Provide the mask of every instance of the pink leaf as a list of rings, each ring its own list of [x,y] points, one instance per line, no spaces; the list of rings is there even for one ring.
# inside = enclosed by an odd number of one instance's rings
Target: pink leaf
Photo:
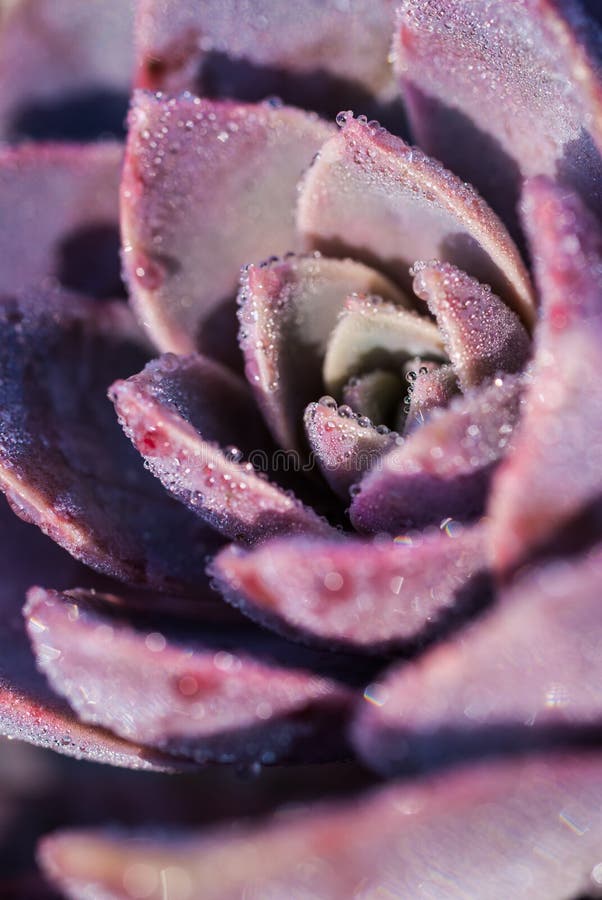
[[[452,263],[494,289],[528,324],[533,319],[533,297],[528,275],[517,250],[503,225],[475,191],[436,162],[374,124],[362,122],[348,114],[340,132],[327,142],[304,179],[297,212],[298,227],[308,246],[333,256],[345,255],[359,259],[384,270],[406,287],[410,287],[409,269],[415,260],[435,258]]]
[[[296,242],[292,212],[296,196],[296,183],[318,149],[332,132],[330,126],[311,115],[292,108],[213,102],[185,95],[173,100],[138,91],[134,96],[122,188],[122,224],[125,269],[136,311],[160,350],[186,353],[197,349],[230,362],[235,342],[234,298],[242,265],[269,255],[294,250]]]
[[[285,6],[277,0],[264,0],[242,5],[232,0],[141,0],[138,18],[138,85],[175,92],[190,89],[206,95],[257,99],[275,94],[307,108],[332,106],[331,93],[346,100],[352,93],[366,100],[375,95],[387,100],[392,96],[394,88],[391,66],[388,59],[393,28],[393,3],[389,0],[358,0],[351,6],[313,0]]]
[[[392,772],[480,756],[584,741],[599,732],[602,716],[601,668],[599,650],[602,633],[599,611],[602,556],[599,552],[592,559],[576,562],[556,562],[523,577],[488,613],[452,641],[435,648],[416,661],[393,670],[373,692],[376,699],[361,710],[354,727],[355,742],[363,758],[381,772]]]
[[[84,146],[55,145],[28,145],[0,150],[0,254],[3,262],[0,278],[0,293],[11,293],[57,283],[93,296],[116,297],[122,290],[119,269],[118,244],[118,190],[123,151],[119,144],[103,143]]]
[[[494,483],[491,505],[492,525],[492,555],[499,571],[514,567],[535,550],[543,549],[550,541],[587,541],[600,532],[594,510],[602,491],[602,448],[598,428],[602,417],[602,394],[600,372],[602,365],[602,291],[600,285],[602,269],[602,233],[597,222],[577,197],[541,178],[530,183],[525,191],[524,214],[533,252],[542,301],[542,319],[536,333],[534,366],[525,397],[523,420],[513,452]],[[577,520],[584,513],[586,533],[581,533]],[[588,510],[594,513],[592,522],[587,522]]]
[[[396,436],[385,427],[376,427],[367,418],[355,415],[349,406],[338,407],[331,397],[324,397],[320,402],[311,404],[307,407],[304,418],[305,428],[309,445],[323,475],[333,491],[344,499],[348,497],[351,486],[361,479],[364,473],[373,467],[383,453],[390,449]]]
[[[68,584],[98,582],[97,578],[33,527],[22,522],[10,512],[4,500],[0,497],[0,540],[3,555],[0,600],[2,623],[0,627],[0,732],[3,736],[41,746],[74,757],[131,768],[168,770],[181,767],[179,763],[160,754],[144,750],[138,745],[124,741],[101,729],[80,723],[71,712],[67,704],[51,691],[42,675],[37,672],[27,640],[20,610],[27,590],[33,581]]]
[[[23,137],[56,137],[84,140],[104,132],[121,132],[132,68],[133,0],[39,0],[15,0],[3,5],[0,17],[0,140]]]
[[[436,524],[449,517],[466,521],[482,514],[493,470],[507,451],[519,414],[522,383],[518,376],[506,376],[453,400],[448,408],[434,411],[427,423],[410,434],[400,446],[394,447],[362,481],[352,503],[350,514],[352,522],[358,530],[372,532],[385,531],[391,533],[408,528]]]
[[[482,527],[462,530],[454,523],[453,529],[408,537],[404,544],[391,541],[371,542],[354,539],[322,541],[306,538],[278,539],[250,552],[232,546],[223,550],[210,565],[211,572],[227,599],[253,619],[309,643],[316,642],[371,653],[410,648],[434,636],[458,614],[465,614],[472,604],[483,601],[488,591]]]
[[[229,628],[217,633],[209,628],[177,640],[156,631],[136,630],[101,610],[102,596],[79,591],[74,594],[31,588],[25,612],[30,637],[39,666],[57,693],[65,698],[83,721],[102,726],[127,739],[195,762],[275,762],[293,758],[298,750],[302,759],[324,759],[341,753],[344,720],[347,715],[350,695],[345,688],[312,672],[279,664],[269,656],[279,650],[275,639],[263,640],[263,652],[241,650],[236,642],[247,637]]]
[[[599,210],[602,203],[602,164],[594,140],[602,147],[600,127],[596,123],[602,108],[598,70],[594,51],[588,48],[595,26],[583,17],[573,0],[529,0],[516,4],[501,0],[469,2],[462,0],[403,0],[399,11],[396,49],[397,67],[404,84],[409,115],[417,142],[455,172],[473,182],[514,226],[516,222],[515,211],[522,179],[539,174],[555,175],[573,186],[590,203]]]
[[[192,515],[170,500],[149,474],[120,431],[105,393],[112,380],[141,368],[147,355],[127,306],[89,300],[72,295],[37,292],[18,301],[6,298],[0,302],[0,378],[4,389],[0,414],[0,486],[18,515],[35,523],[76,558],[102,572],[134,584],[196,595],[208,591],[198,566],[205,553],[219,543]]]
[[[318,255],[271,260],[265,265],[249,266],[243,278],[240,296],[240,340],[245,358],[246,374],[273,434],[282,447],[293,450],[299,447],[303,412],[308,403],[323,392],[321,372],[330,334],[349,294],[376,294],[402,305],[408,302],[388,279],[362,264],[349,260],[331,260]]]
[[[439,366],[432,363],[425,363],[422,359],[406,365],[408,384],[406,398],[398,416],[399,422],[399,430],[406,436],[425,423],[436,409],[447,407],[458,388],[456,376],[453,366],[449,364]]]
[[[414,268],[414,293],[427,303],[443,335],[446,349],[463,390],[479,385],[483,381],[501,372],[512,373],[521,371],[526,364],[530,351],[529,336],[517,315],[504,304],[490,289],[451,265],[444,263],[417,263]]]
[[[171,493],[225,535],[251,543],[263,540],[276,534],[300,531],[321,534],[331,534],[332,528],[312,510],[281,488],[260,477],[251,461],[243,462],[244,453],[262,464],[270,459],[248,388],[236,375],[217,363],[198,355],[180,358],[168,354],[149,364],[140,374],[112,385],[111,395],[124,430],[153,473]]]
[[[238,900],[241,896],[346,899],[362,896],[434,897],[450,900],[485,897],[489,900],[565,900],[597,889],[602,835],[602,765],[599,755],[575,755],[487,764],[424,781],[394,784],[339,805],[323,805],[299,813],[283,812],[268,822],[181,835],[177,838],[93,831],[62,831],[48,837],[41,843],[40,860],[45,871],[73,900],[84,900],[91,884],[108,896],[125,900],[133,895],[125,886],[144,888],[148,900],[159,900],[168,893],[213,900]]]

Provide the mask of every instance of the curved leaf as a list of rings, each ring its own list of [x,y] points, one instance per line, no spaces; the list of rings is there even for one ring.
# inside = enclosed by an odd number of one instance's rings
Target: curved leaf
[[[305,538],[278,539],[250,552],[232,546],[224,549],[210,564],[210,570],[227,599],[251,618],[309,643],[316,642],[371,653],[411,648],[435,636],[453,619],[487,597],[489,588],[486,572],[483,527],[461,530],[454,522],[447,530],[409,537],[405,543],[389,541],[371,542],[352,539],[328,541]]]
[[[31,588],[25,612],[29,634],[38,664],[58,694],[65,697],[82,721],[103,726],[126,739],[192,761],[267,763],[292,759],[299,751],[302,759],[325,759],[342,753],[344,722],[348,712],[350,694],[345,688],[317,674],[270,660],[270,640],[263,654],[245,650],[245,636],[228,627],[221,634],[202,629],[196,639],[187,632],[184,639],[176,640],[159,632],[136,630],[101,610],[102,596],[81,591],[74,594]]]
[[[110,133],[121,135],[133,64],[132,40],[134,3],[130,0],[44,0],[8,0],[0,7],[0,140],[31,138],[86,140]]]
[[[171,99],[139,91],[134,94],[121,196],[125,271],[137,314],[160,350],[187,353],[198,349],[229,363],[235,359],[235,329],[234,304],[241,265],[296,248],[293,215],[297,181],[325,139],[332,133],[331,127],[314,116],[295,109],[267,104],[249,105],[203,100],[187,94]]]
[[[11,739],[20,740],[78,758],[127,768],[169,770],[181,768],[180,763],[161,754],[144,750],[138,745],[116,737],[106,731],[79,722],[65,702],[50,690],[43,676],[36,670],[34,658],[26,637],[21,611],[26,592],[33,581],[59,583],[70,585],[78,583],[98,584],[99,579],[54,544],[34,527],[21,522],[9,509],[4,499],[0,497],[0,541],[2,548],[2,562],[0,566],[0,606],[2,617],[0,628],[0,734]]]
[[[147,355],[126,305],[103,303],[68,294],[38,292],[18,300],[0,299],[0,378],[4,395],[0,411],[0,485],[16,513],[35,524],[78,559],[100,571],[130,583],[178,593],[197,595],[208,591],[198,563],[219,541],[192,516],[169,498],[146,471],[118,427],[105,391],[113,379],[139,369]]]
[[[280,533],[297,532],[328,534],[333,531],[327,522],[289,493],[261,477],[251,461],[242,462],[246,451],[249,458],[264,463],[269,460],[263,432],[246,385],[236,375],[217,363],[198,355],[183,357],[168,354],[148,364],[142,372],[112,386],[110,394],[125,432],[144,459],[149,469],[171,493],[223,534],[251,544]]]
[[[440,523],[442,519],[452,518],[467,522],[483,513],[492,473],[507,451],[519,417],[522,382],[518,376],[506,376],[453,400],[448,408],[434,411],[426,424],[411,433],[400,446],[394,447],[362,481],[351,505],[350,516],[353,524],[359,531],[394,533],[399,530]]]
[[[405,897],[444,897],[448,900],[483,897],[493,900],[531,900],[535,897],[560,900],[594,890],[599,884],[599,859],[602,836],[602,767],[599,754],[508,761],[478,766],[426,781],[392,785],[341,805],[324,805],[298,813],[282,813],[266,824],[246,824],[234,829],[180,835],[179,840],[115,832],[62,831],[43,840],[39,853],[44,870],[73,900],[83,900],[90,884],[96,885],[109,896],[125,900],[124,876],[143,876],[148,900],[161,900],[167,890],[194,897],[201,890],[203,900],[236,900],[246,893],[260,897],[317,897],[337,900],[390,894]]]
[[[490,508],[492,519],[492,557],[500,572],[515,567],[532,553],[559,539],[565,550],[571,543],[589,542],[600,536],[600,519],[596,511],[602,492],[602,446],[598,429],[602,418],[602,392],[600,374],[602,363],[602,293],[600,275],[602,268],[602,234],[599,224],[576,196],[544,179],[536,179],[525,189],[524,218],[531,242],[542,302],[542,319],[536,333],[533,372],[527,387],[522,423],[513,452],[495,480]]]
[[[388,58],[393,27],[393,0],[357,0],[350,6],[327,0],[304,0],[294,6],[285,6],[277,0],[255,0],[251,5],[229,0],[142,0],[139,7],[137,35],[138,55],[138,85],[156,90],[182,91],[188,89],[208,96],[230,96],[255,100],[276,94],[286,100],[307,108],[330,108],[337,99],[345,101],[354,94],[365,102],[375,95],[389,100],[394,90],[392,67]]]
[[[406,436],[425,423],[436,409],[447,407],[458,388],[455,370],[451,364],[438,366],[434,364],[425,364],[423,360],[417,360],[407,372],[409,383],[403,407],[399,412],[399,429]]]
[[[414,266],[414,293],[427,303],[430,311],[436,318],[437,324],[443,335],[446,349],[463,390],[479,385],[483,381],[502,372],[511,374],[521,371],[526,365],[530,352],[530,337],[517,316],[490,289],[448,263],[419,263]]]
[[[350,259],[338,260],[323,258],[318,255],[271,260],[266,265],[249,266],[243,277],[240,296],[240,342],[244,353],[246,374],[266,419],[277,441],[286,449],[299,448],[303,412],[308,403],[323,392],[321,369],[330,334],[349,294],[379,295],[402,305],[408,301],[388,279],[371,269]]]
[[[383,301],[379,298],[360,296],[352,296],[347,298],[329,338],[323,369],[324,384],[327,391],[336,397],[340,397],[343,386],[352,376],[387,365],[400,372],[406,360],[416,357],[441,360],[445,358],[442,340],[436,327],[432,321],[413,312]]]
[[[575,563],[555,562],[522,578],[491,611],[450,642],[438,646],[416,661],[395,669],[379,684],[376,703],[366,704],[354,724],[355,743],[364,760],[381,772],[392,773],[494,754],[591,741],[602,724],[602,698],[599,647],[602,636],[599,609],[602,557],[599,553],[591,559]]]
[[[533,297],[528,275],[518,252],[504,226],[473,189],[439,164],[374,123],[367,123],[348,115],[342,129],[324,145],[303,181],[297,212],[298,227],[308,247],[335,256],[345,255],[362,260],[387,272],[406,288],[411,288],[409,269],[416,259],[437,259],[452,263],[492,288],[527,324],[533,320]]]
[[[515,5],[502,0],[466,3],[462,0],[435,0],[426,4],[419,0],[403,0],[398,15],[396,50],[397,68],[404,85],[409,116],[417,142],[455,172],[474,183],[515,228],[516,207],[523,178],[541,174],[555,176],[571,185],[599,211],[602,204],[602,163],[595,142],[602,146],[599,118],[601,109],[599,67],[594,49],[587,46],[595,40],[595,25],[584,17],[573,0],[528,0]]]
[[[117,143],[100,143],[81,146],[54,144],[0,148],[0,256],[3,261],[0,277],[0,293],[11,293],[56,284],[94,296],[111,298],[119,296],[123,289],[119,273],[118,192],[123,150]]]
[[[310,404],[307,408],[304,417],[305,428],[309,445],[327,482],[334,491],[345,500],[349,496],[350,487],[361,479],[364,473],[372,468],[383,453],[391,447],[397,435],[384,428],[375,426],[367,418],[355,415],[348,406],[337,407],[336,403],[331,397],[325,397],[320,402]]]

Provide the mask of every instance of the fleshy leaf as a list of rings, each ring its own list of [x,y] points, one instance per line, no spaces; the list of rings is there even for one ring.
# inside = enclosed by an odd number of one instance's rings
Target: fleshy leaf
[[[516,373],[525,367],[530,351],[529,335],[515,313],[485,286],[448,263],[419,263],[414,266],[414,293],[427,303],[443,335],[447,352],[452,362],[462,389],[478,386],[481,382],[501,372]]]
[[[143,874],[147,900],[162,900],[168,888],[172,896],[202,896],[204,900],[237,900],[242,896],[262,897],[327,898],[331,900],[383,896],[502,900],[564,899],[594,892],[599,884],[599,865],[602,836],[602,764],[599,754],[583,754],[489,763],[423,781],[390,785],[339,805],[323,805],[300,812],[281,813],[268,823],[179,835],[179,839],[119,832],[62,831],[43,839],[39,854],[44,871],[74,900],[84,900],[92,883],[107,896],[127,900],[124,883]]]
[[[345,255],[362,260],[387,272],[408,290],[411,286],[410,267],[417,259],[437,259],[452,263],[492,288],[528,323],[533,319],[533,298],[528,275],[518,252],[504,226],[473,189],[435,161],[375,124],[362,122],[349,114],[340,132],[326,142],[303,181],[297,213],[298,227],[308,247],[335,256]]]
[[[491,504],[492,526],[492,554],[498,570],[511,569],[531,553],[560,538],[576,542],[601,536],[598,508],[602,492],[602,447],[598,430],[602,417],[602,287],[602,233],[599,225],[576,196],[542,178],[532,181],[525,191],[524,216],[531,243],[542,300],[542,320],[536,333],[534,366],[525,399],[522,423],[514,450],[495,481]]]
[[[248,552],[233,546],[224,549],[210,565],[210,570],[227,599],[253,619],[299,639],[371,653],[411,648],[436,635],[455,617],[486,599],[489,590],[484,549],[483,528],[462,529],[455,523],[448,523],[448,529],[406,538],[406,543],[389,541],[371,542],[351,538],[337,541],[319,541],[300,537],[280,539]]]
[[[376,369],[368,373],[358,376],[353,376],[343,388],[343,403],[351,407],[356,414],[367,417],[376,425],[385,424],[390,420],[404,392],[402,379],[394,373],[386,370]]]
[[[176,640],[157,631],[136,630],[101,610],[102,596],[77,591],[76,596],[32,587],[24,613],[37,662],[57,693],[65,698],[83,721],[103,726],[126,739],[196,762],[252,762],[269,763],[292,759],[299,750],[303,759],[325,759],[342,752],[344,725],[351,695],[346,688],[314,672],[287,667],[269,659],[270,642],[278,648],[277,639],[263,639],[263,654],[240,649],[237,640],[246,648],[245,635],[228,628],[218,634],[201,630],[195,640],[187,629],[184,639]]]
[[[406,436],[419,427],[425,424],[436,409],[448,406],[458,387],[454,367],[449,364],[440,366],[430,363],[426,363],[422,360],[417,360],[407,372],[408,385],[406,397],[398,415],[399,420],[398,430]]]
[[[218,363],[197,355],[182,357],[167,354],[151,363],[140,373],[113,385],[111,395],[124,430],[152,472],[170,492],[223,534],[252,544],[278,534],[298,531],[322,534],[331,534],[332,528],[312,510],[289,493],[261,477],[251,461],[242,462],[246,450],[249,458],[265,464],[269,457],[260,423],[246,384],[237,376]]]
[[[388,58],[394,21],[392,0],[357,0],[349,7],[329,0],[317,3],[313,0],[305,0],[292,6],[273,0],[241,4],[233,0],[205,0],[201,2],[182,2],[178,0],[141,0],[138,19],[138,85],[175,92],[189,89],[208,96],[229,96],[254,100],[276,94],[289,102],[308,108],[331,107],[336,100],[348,101],[352,92],[368,101],[373,95],[388,99],[393,91],[393,72]]]
[[[25,594],[32,581],[68,584],[98,582],[97,578],[33,527],[22,522],[10,511],[4,499],[0,497],[0,541],[2,549],[0,592],[1,623],[0,628],[0,732],[2,736],[20,740],[78,758],[130,768],[167,770],[181,767],[179,763],[161,754],[147,751],[112,735],[104,730],[80,723],[66,704],[50,690],[43,676],[38,672],[26,636],[21,611]]]
[[[390,449],[396,436],[385,426],[374,426],[368,418],[355,415],[349,406],[338,407],[332,397],[324,397],[320,402],[310,404],[307,408],[304,417],[305,428],[309,445],[327,482],[334,491],[345,500],[349,496],[350,487],[361,479],[364,473],[372,468],[383,453]]]
[[[0,293],[11,293],[56,284],[94,296],[111,298],[119,296],[123,289],[120,278],[118,221],[118,191],[123,149],[116,143],[100,143],[85,146],[53,145],[30,145],[0,149],[0,254],[3,261],[0,277]]]
[[[196,349],[230,363],[235,349],[235,301],[241,265],[296,248],[293,214],[298,179],[331,131],[331,126],[300,110],[267,104],[255,105],[214,102],[189,95],[168,99],[138,91],[134,95],[122,188],[122,226],[125,270],[139,318],[160,350],[187,353]]]
[[[352,296],[347,298],[338,320],[329,337],[323,368],[324,385],[327,391],[339,398],[343,387],[352,376],[387,365],[395,371],[400,371],[407,360],[416,357],[443,360],[445,355],[442,339],[436,326],[431,320],[399,307],[378,297]]]
[[[499,601],[492,610],[451,642],[439,645],[416,661],[391,671],[374,692],[378,702],[365,705],[354,725],[355,744],[365,760],[379,771],[391,773],[494,754],[586,742],[599,733],[602,716],[602,698],[599,649],[602,633],[599,611],[602,574],[602,554],[578,563],[556,562],[523,577]]]
[[[382,457],[376,470],[368,474],[361,483],[352,503],[350,514],[353,525],[360,531],[394,533],[399,530],[439,523],[448,517],[466,522],[480,515],[483,511],[493,471],[507,451],[519,414],[522,383],[518,376],[506,376],[453,400],[448,408],[435,411],[427,423],[409,435],[404,442]]]
[[[18,300],[0,299],[0,378],[4,392],[0,414],[0,484],[16,514],[34,523],[77,558],[96,569],[130,583],[177,593],[199,595],[208,589],[198,562],[220,542],[179,504],[171,500],[147,472],[118,427],[105,391],[113,379],[139,369],[148,358],[128,308],[124,304],[88,300],[71,294],[38,292]]]
[[[26,138],[63,139],[84,141],[109,133],[122,135],[133,62],[132,42],[134,3],[129,0],[47,0],[7,0],[0,10],[0,141]]]
[[[602,207],[602,164],[594,140],[599,140],[600,97],[593,99],[601,87],[594,49],[588,49],[595,26],[584,18],[572,0],[528,0],[517,5],[501,0],[467,3],[462,0],[403,0],[399,12],[396,50],[397,66],[404,85],[410,119],[417,142],[462,177],[471,180],[510,223],[516,225],[516,205],[523,178],[541,174],[556,176],[573,187],[598,210]]]
[[[393,284],[378,272],[352,260],[332,260],[316,255],[270,261],[266,265],[250,266],[243,277],[240,295],[240,340],[245,358],[245,371],[266,419],[277,441],[286,449],[296,449],[300,444],[303,412],[308,403],[323,392],[321,370],[329,336],[346,299],[351,293],[380,295],[401,305],[408,302]]]

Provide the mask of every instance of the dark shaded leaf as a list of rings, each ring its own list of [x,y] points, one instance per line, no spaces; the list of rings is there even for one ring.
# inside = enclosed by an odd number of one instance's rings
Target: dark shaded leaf
[[[101,303],[68,294],[38,292],[18,300],[0,300],[0,377],[4,394],[0,414],[0,484],[15,512],[36,524],[74,556],[103,573],[137,585],[201,597],[208,592],[202,573],[202,559],[219,541],[188,512],[170,498],[144,469],[138,456],[121,433],[106,393],[111,381],[141,368],[147,355],[128,308],[120,303]]]

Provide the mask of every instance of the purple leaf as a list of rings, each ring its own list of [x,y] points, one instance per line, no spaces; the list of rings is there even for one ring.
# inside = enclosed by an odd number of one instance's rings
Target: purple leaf
[[[153,473],[171,493],[223,534],[252,544],[277,534],[300,531],[328,535],[333,531],[326,522],[292,495],[261,477],[250,461],[242,462],[245,453],[261,462],[269,460],[263,432],[247,386],[240,378],[218,363],[198,355],[183,357],[168,354],[148,364],[141,373],[112,385],[111,395],[124,430]]]
[[[381,455],[391,447],[396,436],[385,427],[375,427],[366,417],[356,416],[349,406],[337,407],[336,403],[331,397],[325,397],[320,402],[311,404],[307,407],[304,418],[305,428],[309,445],[323,475],[333,491],[344,499],[348,497],[351,486],[361,479],[364,473],[374,466]]]
[[[293,759],[298,751],[303,759],[323,760],[342,753],[344,723],[349,708],[350,692],[331,680],[310,671],[279,664],[269,658],[270,641],[263,639],[268,656],[248,650],[244,632],[241,651],[237,643],[241,636],[230,628],[216,634],[209,630],[177,640],[156,631],[135,630],[102,610],[102,596],[84,592],[67,593],[31,588],[25,612],[28,630],[38,664],[57,693],[66,698],[81,720],[104,727],[126,739],[196,762],[273,762]]]
[[[251,618],[303,641],[344,647],[369,654],[411,648],[434,636],[458,614],[465,614],[472,604],[482,601],[489,590],[485,573],[484,530],[479,526],[464,530],[454,524],[445,530],[406,538],[406,544],[391,541],[371,542],[354,539],[324,541],[307,538],[278,539],[248,553],[234,546],[224,549],[210,565],[210,570],[227,599]]]
[[[0,300],[0,379],[4,388],[0,416],[0,487],[19,516],[36,524],[74,556],[99,571],[136,585],[198,596],[208,592],[198,562],[220,542],[190,514],[170,499],[142,466],[140,460],[121,433],[105,391],[113,379],[139,369],[147,357],[129,310],[124,304],[93,301],[68,294],[41,292],[17,300]]]
[[[501,372],[512,373],[520,372],[526,364],[530,353],[529,335],[516,314],[505,305],[490,289],[448,263],[419,263],[414,266],[414,293],[427,303],[443,335],[447,352],[452,362],[462,390],[477,386],[483,381]]]
[[[0,150],[0,253],[3,262],[0,278],[0,293],[12,293],[59,283],[66,287],[94,296],[114,298],[122,291],[119,270],[118,243],[118,190],[123,151],[119,144],[101,143],[84,146],[62,145],[28,145]]]
[[[576,196],[540,177],[526,187],[523,209],[526,227],[529,234],[542,301],[542,318],[536,333],[534,366],[525,396],[525,408],[515,447],[495,482],[491,501],[492,529],[492,556],[499,571],[513,568],[535,550],[542,550],[549,542],[589,540],[601,532],[595,514],[588,533],[582,535],[576,520],[599,502],[602,491],[602,447],[598,428],[602,418],[602,383],[599,376],[602,366],[602,233],[597,222]]]
[[[602,668],[599,651],[602,629],[599,612],[602,557],[601,553],[577,563],[554,562],[525,576],[500,598],[495,608],[450,642],[436,647],[416,661],[393,670],[366,698],[372,702],[361,710],[354,725],[355,743],[363,759],[380,772],[391,773],[480,756],[590,740],[602,724]]]
[[[344,899],[363,896],[431,897],[458,900],[462,898],[562,900],[598,890],[600,879],[600,844],[602,840],[602,765],[599,755],[579,755],[490,763],[425,781],[389,785],[340,805],[325,805],[299,812],[282,812],[269,822],[168,837],[95,831],[61,831],[42,840],[39,858],[46,873],[74,900],[90,897],[90,885],[107,897],[125,900],[143,889],[148,900],[161,900],[165,895],[210,900],[238,900],[241,896]]]
[[[106,132],[121,133],[133,62],[132,41],[134,4],[129,0],[43,0],[15,0],[3,5],[0,22],[0,140],[24,137],[46,137],[85,140]]]
[[[351,92],[368,100],[373,94],[389,100],[394,90],[392,67],[388,61],[393,25],[393,3],[389,0],[356,0],[352,6],[309,0],[286,7],[276,0],[264,0],[242,5],[233,0],[141,0],[138,19],[138,85],[156,90],[178,91],[189,89],[206,95],[245,97],[256,99],[275,94],[306,107],[322,106],[331,93],[348,98]]]
[[[529,277],[517,250],[503,225],[471,187],[443,168],[440,164],[373,123],[364,123],[348,114],[340,131],[326,143],[304,179],[297,212],[298,227],[308,247],[335,256],[352,256],[384,270],[409,290],[411,286],[410,267],[417,259],[437,259],[450,262],[493,288],[527,323],[533,320],[533,300]]]
[[[240,296],[240,342],[244,353],[246,374],[276,440],[286,449],[297,449],[300,445],[303,412],[308,403],[323,392],[321,370],[330,334],[347,297],[353,293],[365,295],[375,294],[394,301],[401,306],[406,300],[388,279],[362,264],[349,260],[331,260],[318,255],[271,260],[265,265],[251,265],[244,274]]]
[[[519,416],[522,381],[516,376],[500,376],[490,383],[453,400],[447,409],[435,410],[427,423],[410,434],[401,445],[395,447],[381,459],[376,470],[365,476],[352,502],[350,514],[352,522],[359,531],[392,533],[408,528],[436,524],[449,517],[465,521],[480,515],[483,511],[492,473],[507,450]]]
[[[462,0],[401,0],[396,43],[397,68],[401,76],[414,134],[418,143],[455,172],[474,183],[514,227],[516,205],[523,178],[540,174],[555,176],[572,185],[598,211],[602,204],[602,163],[594,142],[600,147],[600,84],[595,52],[587,47],[595,38],[593,24],[584,18],[572,0],[530,0],[516,4],[501,0],[469,2]]]
[[[26,591],[33,581],[68,584],[98,582],[98,578],[60,549],[35,528],[22,522],[11,513],[4,499],[0,497],[0,541],[2,548],[2,576],[0,590],[0,607],[2,615],[0,630],[0,734],[79,758],[131,768],[168,770],[181,767],[179,763],[161,754],[142,750],[139,746],[116,737],[101,729],[80,723],[74,716],[67,705],[51,691],[42,675],[36,671],[34,660],[25,633],[21,610]]]
[[[354,296],[347,298],[329,338],[323,368],[324,385],[327,391],[339,398],[345,384],[352,376],[376,368],[387,366],[399,372],[406,361],[415,357],[444,360],[445,356],[442,339],[436,326],[431,320],[376,297]]]
[[[139,91],[134,95],[122,188],[122,225],[125,269],[137,313],[160,350],[186,353],[197,349],[230,363],[235,345],[234,303],[241,265],[272,254],[294,250],[296,241],[292,216],[298,180],[323,142],[333,133],[331,127],[312,115],[291,108],[269,105],[247,105],[204,100],[188,95],[167,99]]]

